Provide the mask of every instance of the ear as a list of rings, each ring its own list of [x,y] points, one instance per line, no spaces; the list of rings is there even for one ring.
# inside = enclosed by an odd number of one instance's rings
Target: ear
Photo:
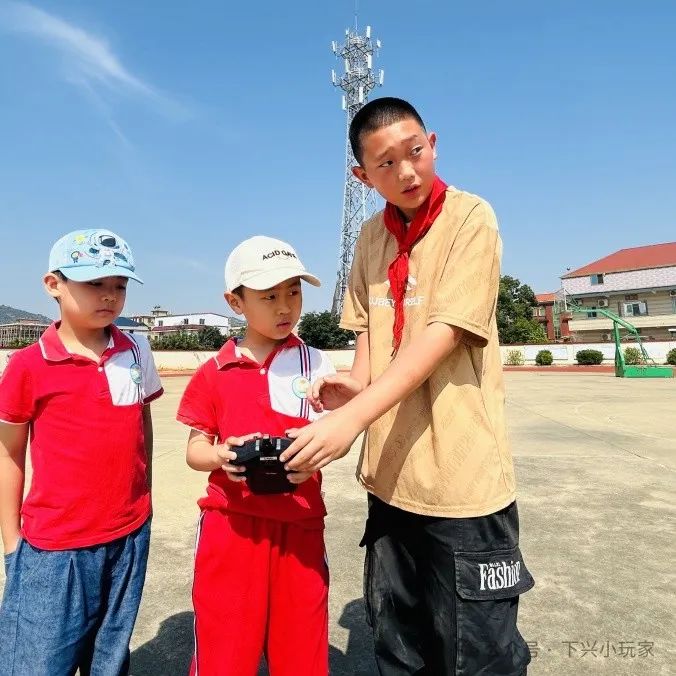
[[[436,145],[437,137],[435,133],[431,131],[428,135],[428,140],[432,149],[433,153],[433,159],[436,160],[437,158],[437,150]]]
[[[356,178],[365,185],[370,188],[374,188],[373,183],[369,179],[366,171],[362,167],[358,165],[353,167],[351,171]]]
[[[60,298],[61,294],[61,287],[62,281],[53,273],[51,272],[46,274],[43,278],[43,284],[46,292],[51,296],[56,299]]]
[[[229,292],[225,292],[224,297],[226,301],[232,310],[238,315],[243,314],[242,299],[238,295]]]

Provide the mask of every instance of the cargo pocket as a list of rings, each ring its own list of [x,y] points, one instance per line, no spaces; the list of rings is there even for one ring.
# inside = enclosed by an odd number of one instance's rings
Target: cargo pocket
[[[534,586],[534,581],[524,563],[518,546],[511,549],[486,552],[454,552],[456,575],[457,649],[456,676],[475,676],[479,674],[490,674],[494,676],[520,676],[530,661],[530,653],[527,645],[517,628],[517,616],[519,596]]]

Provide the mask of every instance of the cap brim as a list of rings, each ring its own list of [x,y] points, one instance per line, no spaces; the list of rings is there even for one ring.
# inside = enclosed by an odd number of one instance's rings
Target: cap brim
[[[125,268],[114,266],[97,267],[93,266],[83,266],[81,267],[63,267],[58,269],[67,279],[74,281],[83,282],[92,281],[109,277],[123,277],[134,280],[142,284],[145,282],[133,272]]]
[[[241,285],[256,290],[266,290],[272,288],[285,281],[294,277],[299,277],[313,286],[318,287],[322,286],[319,278],[307,272],[301,272],[297,268],[291,267],[285,268],[281,267],[274,270],[268,271],[255,275],[250,278],[241,280]]]

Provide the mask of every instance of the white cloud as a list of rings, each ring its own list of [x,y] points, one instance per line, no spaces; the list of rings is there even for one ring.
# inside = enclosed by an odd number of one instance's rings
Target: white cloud
[[[65,76],[68,81],[82,88],[91,100],[93,92],[100,99],[106,90],[121,94],[134,95],[150,103],[165,113],[173,116],[181,113],[181,106],[169,99],[126,68],[105,40],[36,7],[27,3],[6,0],[0,3],[0,27],[13,32],[28,35],[55,49],[61,54],[66,71]],[[115,128],[110,116],[106,115],[108,123]],[[101,111],[101,105],[95,106]]]

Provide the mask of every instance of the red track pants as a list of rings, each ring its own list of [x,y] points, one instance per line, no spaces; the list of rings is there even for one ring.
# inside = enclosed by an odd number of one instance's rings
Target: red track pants
[[[192,676],[256,676],[263,652],[266,656],[271,676],[328,676],[328,575],[322,530],[309,530],[294,524],[208,509],[201,516],[196,545],[193,603],[195,612],[195,654],[190,672]]]

